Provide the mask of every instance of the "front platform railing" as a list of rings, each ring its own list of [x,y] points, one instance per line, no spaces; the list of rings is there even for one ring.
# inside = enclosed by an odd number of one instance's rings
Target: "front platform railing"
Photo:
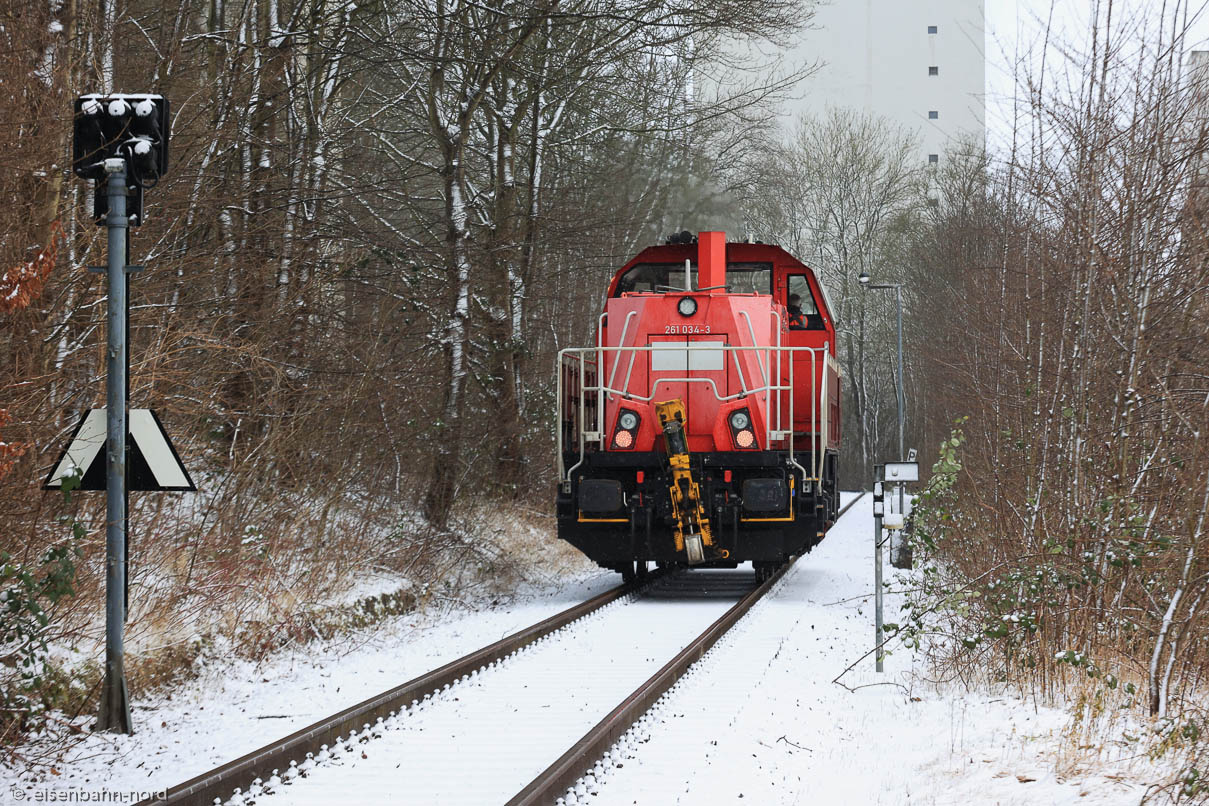
[[[628,399],[654,403],[662,386],[676,384],[699,384],[707,387],[720,404],[749,396],[763,402],[764,439],[761,444],[772,450],[784,449],[805,480],[821,481],[828,428],[830,369],[838,369],[826,343],[822,347],[758,346],[731,345],[704,340],[696,342],[666,342],[643,346],[602,346],[563,349],[558,353],[557,432],[560,481],[568,481],[591,448],[604,449],[607,437],[605,423],[607,402],[614,399]],[[806,433],[811,439],[810,468],[802,467],[795,455],[796,421],[795,373],[798,355],[810,355],[810,416]],[[655,376],[646,395],[628,390],[636,362],[642,353],[685,351],[685,374]],[[693,353],[717,353],[724,352],[722,369],[698,370],[702,373],[725,372],[728,361],[733,362],[738,391],[720,390],[717,378],[693,373]],[[565,457],[573,443],[578,460],[567,468]],[[749,361],[747,374],[740,354],[755,353],[754,368]],[[615,386],[619,368],[624,362],[628,365],[620,384]],[[656,375],[651,370],[647,358],[648,378]]]

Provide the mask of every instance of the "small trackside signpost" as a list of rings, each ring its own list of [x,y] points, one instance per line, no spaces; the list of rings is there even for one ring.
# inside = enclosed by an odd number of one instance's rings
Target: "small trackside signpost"
[[[129,227],[143,223],[143,189],[154,186],[167,171],[170,118],[166,98],[152,94],[90,94],[77,98],[74,109],[73,170],[80,178],[96,181],[93,212],[97,225],[107,227],[107,265],[93,270],[107,274],[107,380],[106,407],[87,412],[43,487],[59,489],[65,476],[83,473],[81,488],[106,490],[106,660],[96,730],[133,733],[124,666],[124,625],[127,609],[128,489],[195,489],[159,421],[148,409],[129,412],[129,324],[128,273],[140,267],[128,266]],[[104,485],[97,458],[104,454]],[[138,468],[133,479],[128,479],[132,463]]]
[[[875,668],[879,673],[884,671],[883,564],[882,558],[883,528],[890,532],[901,530],[904,525],[904,516],[901,510],[897,513],[885,511],[885,482],[898,483],[901,498],[902,484],[909,481],[918,481],[918,462],[910,461],[875,465],[875,478],[873,486],[874,543],[875,623]]]

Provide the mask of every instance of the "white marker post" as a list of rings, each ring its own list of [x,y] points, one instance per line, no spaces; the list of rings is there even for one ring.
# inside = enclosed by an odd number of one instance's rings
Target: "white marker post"
[[[918,462],[895,462],[875,466],[874,496],[873,501],[874,523],[875,601],[875,646],[876,672],[884,672],[883,595],[883,565],[882,561],[883,525],[887,531],[899,531],[903,529],[905,521],[903,513],[886,513],[884,506],[884,482],[895,482],[901,496],[903,483],[909,481],[918,481]]]
[[[875,667],[877,672],[883,672],[883,575],[882,552],[882,520],[884,512],[884,486],[881,480],[883,465],[875,465],[875,480],[873,484],[874,544],[875,586]]]

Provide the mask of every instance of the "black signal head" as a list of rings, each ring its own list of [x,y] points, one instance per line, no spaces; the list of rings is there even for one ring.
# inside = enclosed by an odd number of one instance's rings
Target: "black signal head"
[[[105,177],[103,163],[105,159],[119,157],[128,160],[130,178],[136,184],[153,184],[167,172],[170,119],[168,100],[157,94],[89,94],[78,97],[74,104],[73,171],[82,178],[100,181]]]

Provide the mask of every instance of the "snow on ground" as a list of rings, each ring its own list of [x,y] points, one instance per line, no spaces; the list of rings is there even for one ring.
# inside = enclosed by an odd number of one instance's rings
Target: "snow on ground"
[[[616,574],[600,571],[548,589],[532,591],[507,608],[491,609],[462,616],[434,610],[394,618],[355,636],[311,643],[263,663],[228,661],[212,664],[172,696],[132,702],[133,736],[91,734],[71,747],[54,774],[34,777],[8,767],[0,768],[0,799],[20,788],[32,801],[38,791],[161,791],[437,667],[615,586],[621,580]],[[27,757],[50,752],[55,744],[77,740],[57,733],[37,738],[23,750]]]
[[[733,586],[727,596],[691,590],[616,602],[548,638],[499,667],[483,672],[391,722],[381,738],[358,746],[270,797],[257,799],[260,806],[327,806],[356,791],[361,802],[475,806],[506,803],[666,662],[669,647],[685,645],[730,608],[740,595]],[[751,589],[751,571],[710,571],[697,574],[714,589],[740,575]]]
[[[844,516],[821,546],[791,569],[779,585],[680,682],[641,729],[634,756],[602,778],[592,804],[834,803],[905,804],[1135,804],[1144,790],[1135,777],[1102,764],[1074,779],[1061,779],[1054,772],[1056,757],[1066,752],[1065,713],[1006,696],[988,697],[919,683],[926,674],[905,651],[887,658],[885,675],[877,675],[867,657],[837,685],[832,680],[873,646],[871,501],[866,497]],[[518,597],[512,605],[458,617],[434,612],[397,617],[354,637],[315,643],[263,664],[232,662],[214,664],[170,698],[134,702],[135,736],[89,735],[73,747],[55,774],[35,779],[0,769],[0,797],[33,799],[40,790],[157,792],[517,630],[616,584],[616,575],[602,572]],[[582,694],[577,681],[559,679],[556,665],[570,649],[596,655],[603,670],[617,668],[615,630],[590,631],[588,640],[555,642],[514,659],[537,687],[558,688],[572,710]],[[432,709],[407,715],[398,734],[415,730],[413,747],[445,746],[449,761],[474,761],[444,733],[469,713],[455,708],[451,722]],[[433,802],[406,798],[412,785],[382,777],[368,790],[353,777],[340,783],[343,802]],[[518,710],[513,724],[503,711],[493,731],[501,750],[511,751],[525,718]],[[656,668],[674,652],[645,642],[640,662]],[[291,795],[321,781],[330,768],[316,770],[312,779],[286,789]],[[887,620],[896,621],[897,600],[887,599]],[[371,759],[385,754],[371,743],[361,746]],[[563,736],[542,751],[552,762]],[[483,677],[502,675],[508,665]],[[400,741],[390,730],[383,740]]]
[[[1084,779],[1061,780],[1053,774],[1055,752],[1062,747],[1066,713],[1010,698],[978,696],[957,690],[941,691],[919,681],[909,653],[890,655],[880,676],[869,656],[841,679],[848,689],[831,681],[873,647],[871,498],[866,497],[844,516],[822,544],[790,570],[777,589],[740,622],[665,699],[642,733],[650,740],[637,745],[636,756],[608,773],[591,803],[600,806],[627,804],[988,804],[1137,804],[1144,788],[1106,768]],[[887,621],[896,621],[898,597],[887,597]]]

